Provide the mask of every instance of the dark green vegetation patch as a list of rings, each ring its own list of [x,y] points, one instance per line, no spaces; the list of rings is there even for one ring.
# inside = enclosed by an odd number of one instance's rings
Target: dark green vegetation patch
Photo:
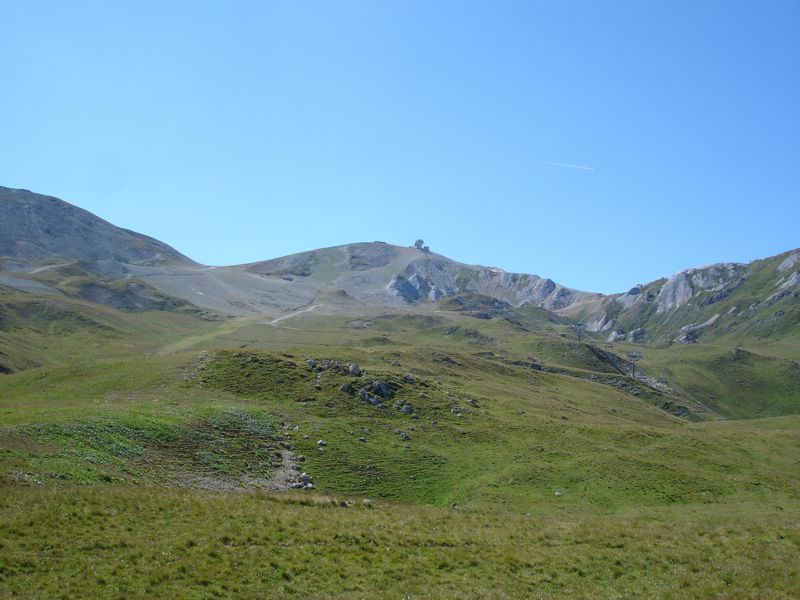
[[[5,433],[15,442],[4,450],[4,462],[9,468],[2,478],[23,483],[78,483],[109,482],[124,483],[143,482],[224,489],[264,487],[273,471],[282,464],[280,449],[276,440],[276,427],[271,418],[263,412],[226,409],[202,411],[198,414],[184,417],[148,417],[136,416],[95,418],[74,422],[27,425]]]

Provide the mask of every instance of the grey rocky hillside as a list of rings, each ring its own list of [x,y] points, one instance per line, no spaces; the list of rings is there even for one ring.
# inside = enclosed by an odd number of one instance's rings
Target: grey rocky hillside
[[[800,254],[798,250],[748,264],[726,263],[682,271],[669,278],[634,287],[625,293],[610,295],[578,291],[536,275],[509,273],[498,268],[463,264],[431,251],[421,239],[407,248],[376,241],[320,249],[249,264],[220,267],[199,265],[162,242],[115,226],[56,198],[0,187],[0,258],[0,284],[39,294],[56,293],[52,271],[47,279],[40,273],[56,264],[66,274],[64,263],[74,263],[106,282],[134,281],[164,298],[175,298],[222,316],[263,316],[277,322],[301,311],[334,314],[368,314],[387,310],[421,312],[440,310],[443,300],[457,300],[463,296],[490,299],[501,307],[538,309],[559,318],[585,323],[586,334],[598,340],[637,342],[691,342],[714,335],[791,335],[798,321],[800,278]],[[105,295],[94,292],[91,299]]]
[[[89,212],[54,197],[41,195],[25,190],[0,187],[0,256],[35,261],[53,259],[96,263],[95,268],[101,269],[109,267],[108,263],[162,265],[167,264],[193,264],[191,260],[166,244],[150,237],[115,226]]]

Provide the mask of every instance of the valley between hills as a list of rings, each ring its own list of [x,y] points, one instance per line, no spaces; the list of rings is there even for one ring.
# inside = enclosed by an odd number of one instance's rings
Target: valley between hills
[[[753,261],[697,267],[611,295],[575,290],[543,277],[460,263],[427,248],[366,241],[237,266],[203,266],[158,240],[116,226],[59,199],[23,190],[0,189],[0,597],[251,598],[527,598],[532,597],[797,598],[800,571],[800,249]]]

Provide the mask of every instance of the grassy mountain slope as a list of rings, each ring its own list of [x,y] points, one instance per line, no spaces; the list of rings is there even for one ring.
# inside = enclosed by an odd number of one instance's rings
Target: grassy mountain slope
[[[213,268],[147,254],[148,242],[135,238],[147,256],[82,257],[11,254],[0,262],[0,597],[317,597],[324,598],[715,597],[792,598],[800,587],[800,365],[796,252],[745,265],[720,265],[688,271],[611,298],[567,290],[548,280],[465,265],[417,250],[376,243],[341,246],[243,266]],[[577,319],[589,325],[578,341]]]
[[[686,400],[615,372],[585,345],[574,342],[569,326],[522,313],[477,318],[454,310],[434,314],[376,313],[357,318],[304,313],[272,325],[259,319],[205,320],[191,313],[123,311],[72,298],[53,299],[6,291],[4,308],[13,307],[1,334],[22,344],[43,366],[0,376],[0,484],[2,495],[0,591],[22,597],[52,593],[144,597],[271,596],[359,597],[379,589],[389,596],[477,597],[675,595],[791,596],[798,583],[800,483],[796,477],[800,430],[797,417],[722,422],[693,407],[690,419],[676,417],[663,405]],[[312,475],[316,490],[264,494],[284,467],[285,452],[304,457],[297,467]],[[382,409],[362,400],[358,389],[384,380],[393,391]],[[43,302],[62,302],[59,316],[18,307]],[[363,372],[353,377],[340,367],[355,362]],[[644,360],[646,370],[657,368],[654,354]]]

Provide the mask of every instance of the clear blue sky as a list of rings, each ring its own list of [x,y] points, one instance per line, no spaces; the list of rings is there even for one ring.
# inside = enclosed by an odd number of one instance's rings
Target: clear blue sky
[[[240,263],[346,242],[379,240],[406,245],[422,236],[436,251],[462,261],[539,274],[577,288],[613,292],[701,263],[765,257],[800,245],[800,1],[732,1],[381,1],[162,1],[0,0],[0,133],[0,184],[56,195],[120,225],[161,239],[208,265]]]

